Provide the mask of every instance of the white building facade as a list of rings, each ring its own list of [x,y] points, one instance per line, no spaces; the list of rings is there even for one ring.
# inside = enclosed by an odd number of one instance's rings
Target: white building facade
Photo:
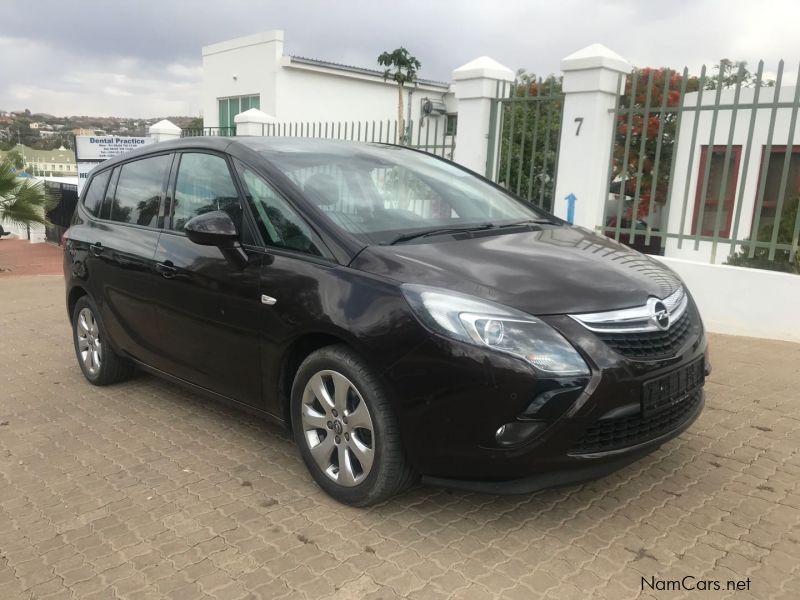
[[[255,107],[275,118],[279,123],[397,121],[397,84],[390,80],[384,81],[382,71],[284,54],[284,32],[274,30],[213,44],[202,49],[203,79],[202,104],[205,127],[233,127],[235,115]],[[433,119],[439,119],[438,129],[445,131],[448,126],[448,113],[451,132],[455,126],[454,116],[457,111],[457,102],[448,83],[419,79],[416,84],[405,87],[404,119],[418,123],[422,113],[421,108],[426,99],[431,101],[433,111],[423,119],[428,126],[433,126]]]
[[[667,230],[674,233],[712,235],[718,219],[720,242],[712,257],[712,241],[701,241],[697,245],[692,241],[668,239],[665,250],[666,256],[705,262],[723,263],[731,252],[731,245],[723,242],[734,237],[740,241],[753,237],[756,221],[759,229],[774,223],[786,153],[790,152],[784,203],[793,202],[800,190],[800,127],[792,125],[793,101],[797,95],[797,87],[782,87],[774,113],[775,87],[755,88],[743,88],[737,101],[734,89],[721,90],[718,110],[700,110],[697,119],[696,133],[693,137],[693,118],[683,118],[677,140],[674,181],[670,202],[671,207]],[[717,102],[714,91],[705,90],[700,105],[712,107]],[[699,92],[686,94],[683,107],[697,107]],[[700,223],[700,209],[705,186],[706,203]],[[707,186],[702,185],[706,168],[709,174]],[[758,205],[759,193],[763,195],[760,211]]]

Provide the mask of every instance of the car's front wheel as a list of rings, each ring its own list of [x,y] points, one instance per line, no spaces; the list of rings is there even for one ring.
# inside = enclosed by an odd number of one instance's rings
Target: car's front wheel
[[[360,358],[346,346],[330,346],[312,353],[301,365],[297,372],[292,390],[291,405],[293,432],[305,463],[315,480],[327,493],[340,502],[357,506],[367,506],[384,500],[400,492],[413,482],[413,472],[404,455],[394,414],[377,378]]]
[[[99,317],[97,309],[93,301],[87,296],[83,296],[77,302],[73,311],[73,338],[76,355],[80,367],[86,379],[94,385],[100,386],[122,381],[130,377],[133,371],[132,366],[114,352],[108,343],[106,332]]]

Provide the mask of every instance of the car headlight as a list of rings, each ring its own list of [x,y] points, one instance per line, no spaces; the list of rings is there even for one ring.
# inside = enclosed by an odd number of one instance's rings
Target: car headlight
[[[590,371],[586,363],[577,351],[554,329],[539,319],[517,310],[492,302],[446,290],[404,283],[401,288],[407,301],[421,321],[435,332],[460,341],[486,347],[521,358],[543,372],[559,376],[574,375],[588,375]]]

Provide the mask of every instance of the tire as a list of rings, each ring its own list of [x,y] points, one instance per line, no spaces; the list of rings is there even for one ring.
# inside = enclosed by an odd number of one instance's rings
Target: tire
[[[94,385],[103,386],[123,381],[131,377],[134,371],[131,365],[115,353],[107,342],[108,338],[106,331],[99,317],[99,312],[94,302],[87,296],[82,296],[76,303],[72,316],[73,336],[73,342],[78,363],[87,381]]]
[[[320,349],[306,358],[297,371],[291,392],[291,414],[293,434],[307,468],[318,485],[333,498],[342,503],[354,506],[369,506],[383,501],[401,492],[414,482],[414,473],[404,454],[395,415],[377,377],[353,351],[341,344]]]

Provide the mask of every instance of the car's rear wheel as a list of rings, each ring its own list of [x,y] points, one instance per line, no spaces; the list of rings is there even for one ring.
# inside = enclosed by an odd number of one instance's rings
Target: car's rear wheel
[[[133,367],[114,352],[108,343],[106,332],[99,317],[97,309],[93,301],[87,296],[83,296],[77,302],[73,311],[73,337],[75,350],[79,365],[86,379],[94,385],[100,386],[122,381],[130,377],[133,372]]]
[[[394,414],[377,378],[360,358],[346,346],[330,346],[313,353],[300,365],[292,388],[291,407],[294,436],[306,465],[315,480],[327,493],[340,502],[357,506],[367,506],[384,500],[400,492],[413,482],[413,472],[404,455]]]

